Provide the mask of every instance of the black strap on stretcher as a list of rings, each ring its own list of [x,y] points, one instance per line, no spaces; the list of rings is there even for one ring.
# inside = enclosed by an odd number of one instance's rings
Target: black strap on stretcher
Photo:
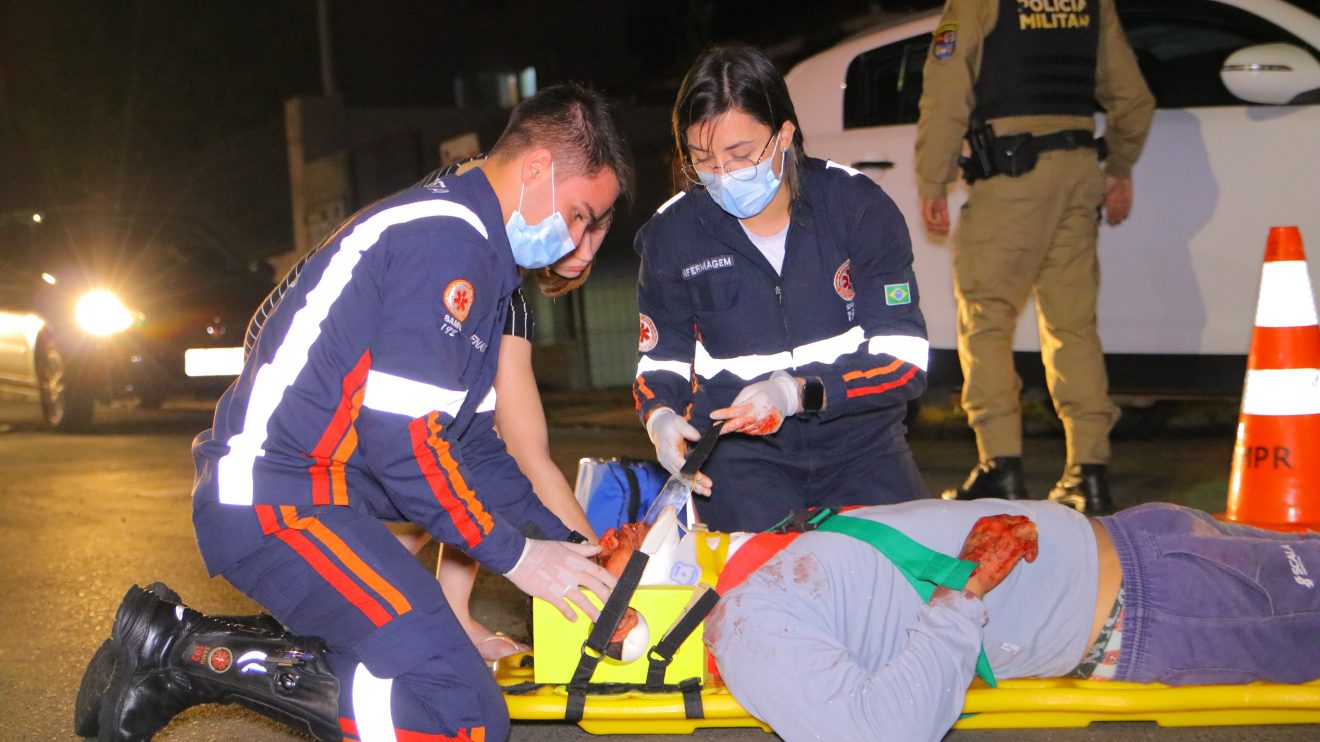
[[[700,595],[676,620],[660,641],[650,648],[648,655],[649,664],[647,678],[644,688],[648,692],[663,686],[665,675],[674,655],[719,600],[719,594],[708,586],[698,587]]]
[[[610,638],[617,628],[638,585],[649,556],[640,550],[636,550],[631,555],[614,589],[602,608],[599,618],[582,646],[578,664],[567,687],[568,697],[564,719],[575,722],[580,721],[585,705],[585,695],[590,685],[590,680],[604,654]]]
[[[599,618],[583,645],[579,662],[570,681],[566,686],[567,696],[564,719],[576,723],[583,718],[587,695],[615,695],[634,690],[656,693],[663,692],[682,692],[686,719],[704,719],[700,677],[687,678],[676,684],[664,684],[664,676],[673,656],[718,601],[718,593],[708,587],[682,614],[659,641],[648,652],[649,667],[646,684],[616,683],[591,683],[590,680],[603,656],[609,640],[616,630],[639,583],[649,557],[638,549],[631,556]]]

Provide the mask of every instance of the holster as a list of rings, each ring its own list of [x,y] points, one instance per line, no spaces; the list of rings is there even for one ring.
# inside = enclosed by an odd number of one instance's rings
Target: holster
[[[966,135],[971,154],[958,160],[967,184],[1000,174],[1016,177],[1026,174],[1035,168],[1040,154],[1051,151],[1076,149],[1084,147],[1094,148],[1099,159],[1103,161],[1109,152],[1104,138],[1095,138],[1091,132],[1083,129],[1064,130],[1041,136],[1024,133],[1006,136],[996,136],[990,124],[973,120]]]

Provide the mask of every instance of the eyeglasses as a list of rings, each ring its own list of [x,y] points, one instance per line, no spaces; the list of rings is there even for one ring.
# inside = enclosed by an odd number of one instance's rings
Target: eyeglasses
[[[774,132],[769,138],[755,160],[748,157],[737,157],[727,160],[723,166],[705,162],[695,163],[690,160],[684,162],[681,168],[684,175],[694,184],[703,185],[701,174],[711,175],[715,173],[717,169],[735,180],[744,181],[753,179],[756,173],[753,168],[763,160],[772,143],[776,138],[779,132]]]

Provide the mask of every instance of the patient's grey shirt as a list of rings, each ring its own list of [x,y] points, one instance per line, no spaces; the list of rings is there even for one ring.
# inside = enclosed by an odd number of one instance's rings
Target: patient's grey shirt
[[[924,546],[955,557],[977,518],[1001,513],[1027,515],[1039,528],[1039,555],[1034,563],[1021,562],[983,601],[958,592],[927,606],[903,576],[873,546],[843,534],[819,532],[805,533],[726,595],[709,621],[705,635],[729,690],[749,712],[772,726],[785,740],[939,740],[957,719],[982,644],[997,678],[1064,676],[1081,660],[1089,640],[1097,592],[1096,538],[1084,516],[1051,502],[987,500],[969,501],[924,500],[852,510],[847,515],[888,523]]]

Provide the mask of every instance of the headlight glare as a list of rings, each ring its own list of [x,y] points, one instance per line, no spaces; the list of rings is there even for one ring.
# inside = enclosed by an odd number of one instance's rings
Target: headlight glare
[[[112,292],[105,290],[96,290],[88,293],[78,300],[75,309],[75,318],[79,326],[87,333],[97,336],[108,336],[122,331],[132,326],[135,320],[133,312]]]

